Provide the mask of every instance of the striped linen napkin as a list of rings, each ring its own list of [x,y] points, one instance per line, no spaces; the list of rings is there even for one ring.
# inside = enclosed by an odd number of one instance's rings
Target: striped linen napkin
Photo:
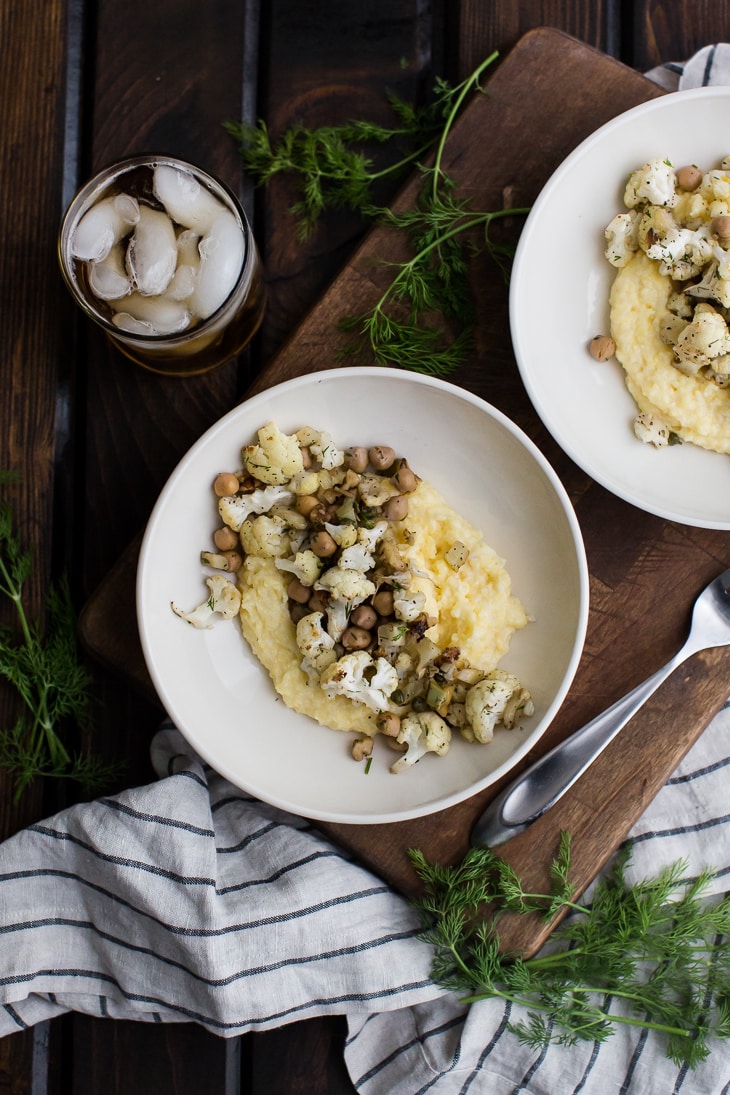
[[[607,1042],[534,1050],[521,1045],[506,1025],[523,1017],[518,1008],[493,1000],[466,1007],[430,980],[430,948],[418,937],[419,917],[405,900],[327,841],[308,823],[252,799],[207,767],[173,727],[160,729],[151,747],[157,782],[112,797],[72,807],[11,837],[0,848],[0,1037],[69,1011],[150,1022],[192,1021],[219,1035],[232,1036],[326,1014],[347,1015],[346,1063],[355,1088],[364,1095],[566,1095],[730,1093],[730,1048],[721,1043],[693,1073],[668,1061],[661,1038],[623,1026]],[[714,893],[724,892],[730,867],[730,808],[727,789],[730,766],[730,703],[715,718],[632,831],[633,853],[628,880],[647,877],[681,857],[693,873],[706,866],[715,870]],[[683,65],[668,64],[648,74],[671,91],[708,83],[730,83],[730,45],[709,46]]]

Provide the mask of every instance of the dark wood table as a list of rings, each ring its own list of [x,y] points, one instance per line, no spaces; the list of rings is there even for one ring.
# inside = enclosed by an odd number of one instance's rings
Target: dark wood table
[[[495,48],[504,57],[526,31],[541,25],[555,26],[641,72],[728,36],[730,0],[638,0],[634,3],[516,0],[357,0],[216,0],[209,4],[167,0],[29,0],[3,6],[0,20],[2,130],[2,353],[0,360],[0,468],[17,469],[23,478],[9,491],[24,540],[35,547],[35,564],[28,600],[41,618],[48,577],[67,571],[78,608],[85,604],[145,522],[160,488],[179,458],[208,426],[239,401],[352,254],[364,230],[358,218],[343,212],[330,216],[307,244],[298,243],[286,210],[292,195],[283,184],[255,194],[242,174],[238,154],[221,123],[264,116],[274,134],[296,120],[310,126],[356,117],[389,118],[383,92],[389,87],[408,100],[421,100],[438,74],[456,82]],[[269,304],[262,330],[245,355],[205,376],[186,380],[163,379],[131,366],[75,311],[60,280],[54,251],[60,216],[78,183],[119,156],[146,151],[167,152],[212,170],[240,194],[254,222],[267,270]],[[0,1093],[135,1093],[343,1095],[353,1090],[342,1064],[343,1021],[313,1020],[225,1042],[189,1024],[158,1026],[68,1016],[0,1041]],[[118,787],[152,779],[147,746],[160,720],[160,707],[112,670],[90,657],[98,711],[96,749],[109,757],[124,755],[129,766]],[[8,781],[0,774],[0,836],[5,836],[73,801],[72,788],[37,785],[15,806]],[[0,692],[1,726],[13,717],[13,698]],[[571,483],[575,497],[582,490],[580,476]]]

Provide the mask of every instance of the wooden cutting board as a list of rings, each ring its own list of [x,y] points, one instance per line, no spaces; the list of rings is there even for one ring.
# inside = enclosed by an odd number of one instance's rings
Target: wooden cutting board
[[[703,586],[730,563],[728,533],[679,526],[641,512],[613,497],[575,467],[541,426],[521,383],[509,341],[506,285],[489,260],[474,263],[474,287],[479,315],[476,354],[452,379],[491,402],[513,418],[538,443],[560,475],[574,503],[585,541],[591,577],[591,607],[585,651],[568,698],[526,765],[653,672],[678,649],[687,631],[692,601]],[[614,115],[663,92],[635,72],[558,31],[544,28],[528,33],[495,69],[484,95],[475,96],[457,123],[448,144],[445,166],[475,210],[530,204],[554,169],[583,138]],[[533,890],[547,884],[549,862],[565,828],[573,837],[573,876],[580,891],[592,880],[730,693],[730,649],[701,654],[676,672],[554,809],[500,850]],[[335,356],[341,339],[336,325],[343,316],[366,310],[385,283],[382,259],[399,259],[399,243],[385,228],[373,230],[314,309],[260,376],[249,394],[302,373],[339,366]],[[445,811],[416,820],[380,826],[319,825],[324,832],[408,896],[417,893],[418,883],[407,857],[408,848],[420,847],[429,859],[456,863],[466,852],[472,827],[499,785]],[[85,607],[80,622],[82,641],[95,656],[145,690],[151,690],[137,635],[133,600],[138,542],[132,545]],[[540,946],[549,929],[540,922],[511,921],[501,926],[502,945],[531,953]],[[417,178],[405,187],[396,205],[412,204],[419,184]]]

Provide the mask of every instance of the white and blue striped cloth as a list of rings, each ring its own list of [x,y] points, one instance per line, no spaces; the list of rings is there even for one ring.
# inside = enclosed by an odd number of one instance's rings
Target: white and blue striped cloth
[[[69,809],[14,836],[0,846],[0,1037],[69,1011],[150,1022],[194,1022],[226,1038],[324,1014],[347,1015],[346,1063],[355,1088],[364,1095],[605,1095],[609,1093],[730,1095],[730,1045],[717,1043],[708,1059],[693,1073],[668,1061],[661,1038],[623,1026],[605,1043],[534,1051],[520,1045],[506,1024],[521,1017],[517,1009],[493,1000],[466,1008],[430,980],[430,948],[418,938],[419,917],[406,901],[328,842],[310,824],[252,800],[203,764],[175,729],[163,729],[153,741],[152,759],[160,779],[151,785]],[[645,877],[681,857],[695,873],[707,865],[716,871],[714,892],[725,892],[730,871],[730,704],[719,713],[635,827],[630,878]],[[685,65],[667,65],[649,74],[669,90],[730,81],[730,46],[709,46]]]

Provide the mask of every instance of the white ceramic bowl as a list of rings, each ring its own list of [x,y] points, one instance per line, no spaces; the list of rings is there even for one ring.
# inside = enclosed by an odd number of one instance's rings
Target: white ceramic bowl
[[[561,447],[590,476],[618,496],[644,510],[664,518],[699,527],[730,529],[730,458],[688,444],[658,449],[638,441],[632,433],[636,407],[626,388],[618,361],[595,363],[586,350],[592,336],[608,333],[608,296],[614,272],[604,256],[604,229],[616,213],[625,211],[622,199],[628,174],[652,158],[669,159],[675,166],[694,162],[704,170],[716,166],[729,149],[730,87],[713,87],[668,94],[628,111],[598,129],[571,153],[547,182],[529,214],[519,241],[511,279],[510,318],[514,350],[525,386],[538,414]]]
[[[164,488],[148,522],[139,560],[137,594],[139,628],[148,669],[165,709],[190,743],[217,771],[258,798],[309,818],[356,824],[388,822],[424,815],[461,801],[497,779],[533,746],[553,718],[571,683],[584,643],[588,604],[587,567],[579,528],[569,501],[557,477],[535,446],[502,414],[474,396],[450,384],[410,373],[376,368],[342,368],[287,381],[242,403],[206,432],[181,461]],[[537,712],[519,729],[498,732],[490,746],[479,746],[455,739],[447,757],[426,756],[409,772],[394,776],[387,770],[395,755],[389,750],[376,751],[369,773],[350,757],[352,735],[331,731],[284,706],[242,637],[237,621],[221,622],[210,630],[194,630],[171,612],[170,601],[192,609],[207,593],[199,557],[219,523],[211,485],[218,471],[239,467],[241,446],[253,440],[257,429],[272,419],[286,433],[308,424],[327,431],[342,444],[391,444],[420,475],[437,486],[457,510],[468,516],[507,563],[514,589],[535,620],[515,635],[502,665],[515,672],[533,694]]]

